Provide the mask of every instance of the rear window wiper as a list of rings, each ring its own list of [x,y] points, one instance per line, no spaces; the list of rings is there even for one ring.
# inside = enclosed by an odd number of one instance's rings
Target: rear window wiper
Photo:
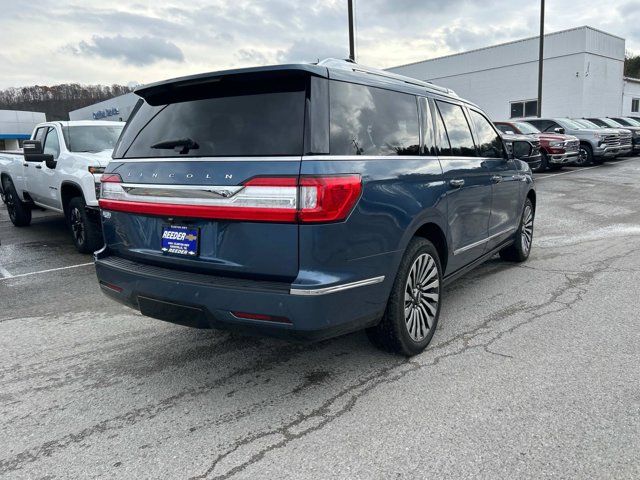
[[[166,140],[168,141],[159,142],[151,146],[151,148],[156,149],[177,149],[178,147],[182,147],[179,153],[182,154],[186,154],[192,149],[198,149],[199,147],[198,143],[193,140],[189,138],[182,138],[184,139]]]

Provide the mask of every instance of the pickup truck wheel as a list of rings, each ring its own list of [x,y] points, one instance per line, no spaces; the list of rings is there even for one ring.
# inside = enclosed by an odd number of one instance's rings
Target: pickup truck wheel
[[[437,250],[431,242],[422,238],[414,238],[410,243],[399,267],[383,319],[374,327],[367,329],[368,338],[378,347],[391,352],[411,356],[422,352],[430,342],[436,330],[440,311],[440,296],[442,281],[442,269]]]
[[[534,223],[535,213],[531,200],[527,198],[523,211],[520,224],[515,236],[514,244],[500,251],[500,255],[503,260],[515,262],[523,262],[527,260],[530,254],[533,240]]]
[[[538,173],[540,173],[546,171],[549,166],[549,161],[548,156],[545,152],[541,152],[541,163],[539,167],[533,170],[533,172]]]
[[[103,242],[102,235],[99,223],[88,215],[86,209],[86,203],[82,197],[74,197],[69,203],[67,210],[67,219],[72,235],[73,240],[77,250],[81,253],[92,253],[100,248]]]
[[[580,144],[578,157],[575,161],[576,165],[581,167],[583,166],[587,166],[593,163],[593,150],[590,145],[585,143],[586,144]]]
[[[17,227],[29,226],[32,219],[32,214],[31,209],[28,205],[21,201],[11,179],[5,179],[3,183],[3,188],[5,192],[4,200],[6,204],[9,217],[13,224]]]

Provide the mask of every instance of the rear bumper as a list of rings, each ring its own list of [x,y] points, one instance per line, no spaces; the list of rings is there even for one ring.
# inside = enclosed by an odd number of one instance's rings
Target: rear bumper
[[[143,315],[178,324],[198,328],[214,328],[240,330],[245,332],[305,340],[316,340],[332,337],[374,325],[378,322],[384,311],[389,290],[383,277],[376,277],[351,284],[333,285],[310,289],[298,289],[287,283],[250,280],[214,276],[168,269],[139,263],[108,255],[103,251],[96,253],[95,267],[102,291],[112,299],[140,311]],[[232,312],[256,315],[267,315],[273,320],[262,320],[239,318]]]
[[[562,165],[570,163],[578,159],[579,157],[579,152],[572,152],[561,154],[552,154],[548,156],[549,160],[549,163],[554,164],[558,164]]]

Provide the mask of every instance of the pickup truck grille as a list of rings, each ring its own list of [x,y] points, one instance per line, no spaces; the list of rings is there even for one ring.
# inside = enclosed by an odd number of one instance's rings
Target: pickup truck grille
[[[603,138],[603,143],[609,147],[619,147],[620,145],[620,135],[618,134],[611,134],[609,135],[605,135]]]
[[[632,147],[633,143],[632,142],[632,135],[629,133],[622,133],[620,136],[620,143],[621,147]]]
[[[569,140],[565,142],[565,148],[566,152],[577,152],[579,149],[579,140]]]

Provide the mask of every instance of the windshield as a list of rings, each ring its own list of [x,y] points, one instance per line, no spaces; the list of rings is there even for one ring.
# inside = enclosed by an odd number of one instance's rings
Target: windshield
[[[103,125],[71,126],[63,129],[64,136],[67,149],[71,152],[98,152],[113,149],[122,131],[123,125],[119,124],[117,125]]]
[[[601,121],[610,127],[619,128],[624,127],[621,124],[611,119],[606,118],[602,118]]]
[[[522,134],[535,134],[540,133],[540,130],[533,126],[525,122],[515,122],[514,125],[519,129]]]
[[[575,119],[570,121],[576,124],[577,124],[579,129],[600,129],[603,128],[594,123],[588,120],[582,119]]]
[[[640,122],[636,120],[630,118],[626,118],[626,117],[622,119],[617,120],[619,121],[621,120],[625,122],[625,124],[629,125],[630,126],[640,127]]]
[[[557,120],[557,123],[561,125],[563,128],[568,129],[584,129],[585,127],[586,126],[582,125],[575,120],[570,119],[566,118],[562,118]]]

